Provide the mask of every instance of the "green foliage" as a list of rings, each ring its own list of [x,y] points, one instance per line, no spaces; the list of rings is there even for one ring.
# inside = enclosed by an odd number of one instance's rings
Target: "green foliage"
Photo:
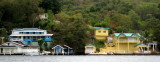
[[[5,27],[7,29],[17,28],[26,27],[34,27],[35,21],[37,21],[37,18],[35,17],[39,16],[37,15],[43,12],[44,11],[40,8],[39,7],[39,2],[40,4],[41,0],[1,0],[0,5],[0,23],[1,27]]]
[[[10,34],[10,31],[14,28],[26,28],[32,27],[36,28],[38,27],[42,29],[46,29],[49,33],[53,33],[54,34],[54,38],[53,45],[60,44],[66,44],[72,47],[77,52],[83,52],[85,43],[93,39],[93,33],[89,33],[92,31],[91,27],[96,27],[94,26],[103,27],[108,27],[112,29],[109,32],[115,33],[113,32],[138,32],[144,35],[144,41],[148,42],[153,40],[155,41],[159,41],[159,37],[158,32],[159,34],[160,14],[160,0],[0,0],[0,29],[0,36],[7,36],[8,30]],[[44,12],[48,14],[48,20],[40,20],[38,16],[41,14],[44,14]],[[96,43],[100,46],[103,45],[100,40],[100,43]],[[41,45],[41,40],[39,44],[41,46],[47,45],[48,44]]]
[[[43,43],[44,43],[43,39],[39,39],[41,40],[38,40],[38,44],[40,48],[41,53],[43,50]]]
[[[8,32],[7,31],[5,28],[0,28],[0,37],[6,37]]]
[[[105,47],[105,44],[104,44],[106,40],[95,40],[94,43],[96,47],[96,51],[99,51],[99,48],[101,48]]]
[[[160,44],[159,40],[160,42],[160,34],[159,36],[160,30],[160,24],[158,25],[157,26],[154,30],[153,36],[154,34],[154,40],[158,41],[158,44]]]
[[[60,0],[42,0],[42,4],[41,2],[40,7],[44,8],[46,11],[47,13],[47,10],[52,10],[53,13],[56,14],[61,11],[61,5],[59,1]]]
[[[48,46],[47,42],[44,42],[43,46],[44,44],[44,50],[47,51],[48,51]]]
[[[72,15],[74,16],[69,16],[63,13],[63,14],[61,13],[57,15],[58,20],[59,19],[59,15],[66,15],[61,17],[63,17],[62,19],[60,18],[61,21],[59,25],[58,23],[55,27],[55,30],[53,30],[57,33],[54,34],[54,40],[59,42],[57,43],[59,44],[64,44],[68,45],[73,48],[76,53],[82,53],[84,49],[85,42],[86,42],[89,36],[89,32],[88,34],[87,32],[89,28],[85,22],[84,23],[83,19],[80,14]]]

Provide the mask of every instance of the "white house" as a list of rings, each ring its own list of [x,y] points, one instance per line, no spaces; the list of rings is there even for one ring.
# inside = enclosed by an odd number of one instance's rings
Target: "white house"
[[[35,42],[36,44],[38,40],[41,39],[42,39],[47,42],[51,42],[52,40],[52,35],[54,34],[48,34],[46,30],[44,30],[36,28],[24,28],[22,29],[13,29],[9,39],[11,41],[18,42],[22,42],[23,44],[30,45],[34,46]]]
[[[48,18],[48,14],[47,13],[39,15],[40,20],[47,20]]]
[[[7,43],[2,43],[4,44],[0,45],[0,54],[20,54],[33,52],[37,52],[38,54],[39,50],[39,47],[33,47],[27,46],[22,43],[12,42],[5,42]]]

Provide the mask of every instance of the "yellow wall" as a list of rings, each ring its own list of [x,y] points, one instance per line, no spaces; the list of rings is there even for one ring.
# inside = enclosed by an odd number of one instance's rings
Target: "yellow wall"
[[[134,53],[132,52],[139,50],[135,47],[133,46],[137,44],[138,43],[129,43],[129,47],[128,48],[128,43],[119,43],[119,49],[118,47],[118,43],[113,47],[108,47],[102,48],[100,49],[100,53],[108,52],[112,52],[125,53],[125,52],[130,53]],[[111,44],[113,44],[112,42]],[[109,44],[110,44],[110,43],[109,42]]]
[[[119,51],[122,52],[129,52],[134,53],[132,52],[136,51],[137,48],[133,46],[137,44],[138,43],[129,43],[129,47],[128,48],[128,43],[120,43],[119,46]],[[117,48],[117,52],[118,50],[118,45],[116,46]]]
[[[100,49],[100,53],[108,52],[112,52],[123,53],[133,53],[133,52],[138,50],[138,48],[134,47],[135,45],[141,43],[136,41],[139,41],[139,37],[132,37],[137,40],[134,41],[136,42],[131,42],[129,41],[129,37],[121,37],[117,38],[119,37],[114,37],[113,41],[115,42],[111,43],[105,43],[105,45],[106,47]],[[122,40],[123,40],[123,41],[122,42]],[[113,46],[114,45],[116,46]]]
[[[100,39],[101,40],[102,39],[103,40],[104,38],[105,40],[108,35],[108,29],[96,29],[95,32],[95,37],[96,39]]]

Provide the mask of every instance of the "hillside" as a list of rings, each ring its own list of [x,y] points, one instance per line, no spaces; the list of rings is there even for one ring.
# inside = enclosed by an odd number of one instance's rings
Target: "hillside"
[[[83,51],[83,47],[86,43],[90,43],[91,39],[93,39],[93,29],[90,27],[96,27],[94,26],[101,27],[107,27],[111,28],[110,30],[110,34],[114,33],[115,32],[134,32],[132,33],[138,32],[143,35],[143,36],[142,40],[146,42],[153,41],[160,41],[160,35],[158,35],[160,32],[160,0],[0,0],[0,36],[6,37],[10,34],[12,29],[15,28],[39,28],[48,30],[49,32],[54,34],[54,41],[53,45],[58,44],[67,44],[75,49],[79,49]],[[41,20],[37,17],[41,14],[45,14],[43,13],[47,13],[49,17],[48,20]],[[61,23],[57,23],[57,21],[59,22]],[[78,46],[80,47],[75,47]]]

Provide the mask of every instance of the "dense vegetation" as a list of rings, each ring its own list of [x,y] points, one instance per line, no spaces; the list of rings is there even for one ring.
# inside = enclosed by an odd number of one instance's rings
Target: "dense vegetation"
[[[160,0],[0,0],[0,36],[5,36],[9,35],[11,30],[14,28],[24,28],[33,27],[37,28],[46,29],[51,33],[54,33],[54,38],[53,45],[58,44],[66,44],[72,47],[76,50],[83,51],[83,48],[86,43],[91,43],[91,39],[93,39],[93,36],[91,27],[97,26],[102,27],[109,27],[111,28],[110,33],[119,32],[138,32],[144,36],[142,40],[146,42],[153,41],[160,41],[160,35],[158,35],[160,32]],[[49,19],[45,21],[39,19],[38,15],[39,15],[44,13],[48,13],[49,17]]]

